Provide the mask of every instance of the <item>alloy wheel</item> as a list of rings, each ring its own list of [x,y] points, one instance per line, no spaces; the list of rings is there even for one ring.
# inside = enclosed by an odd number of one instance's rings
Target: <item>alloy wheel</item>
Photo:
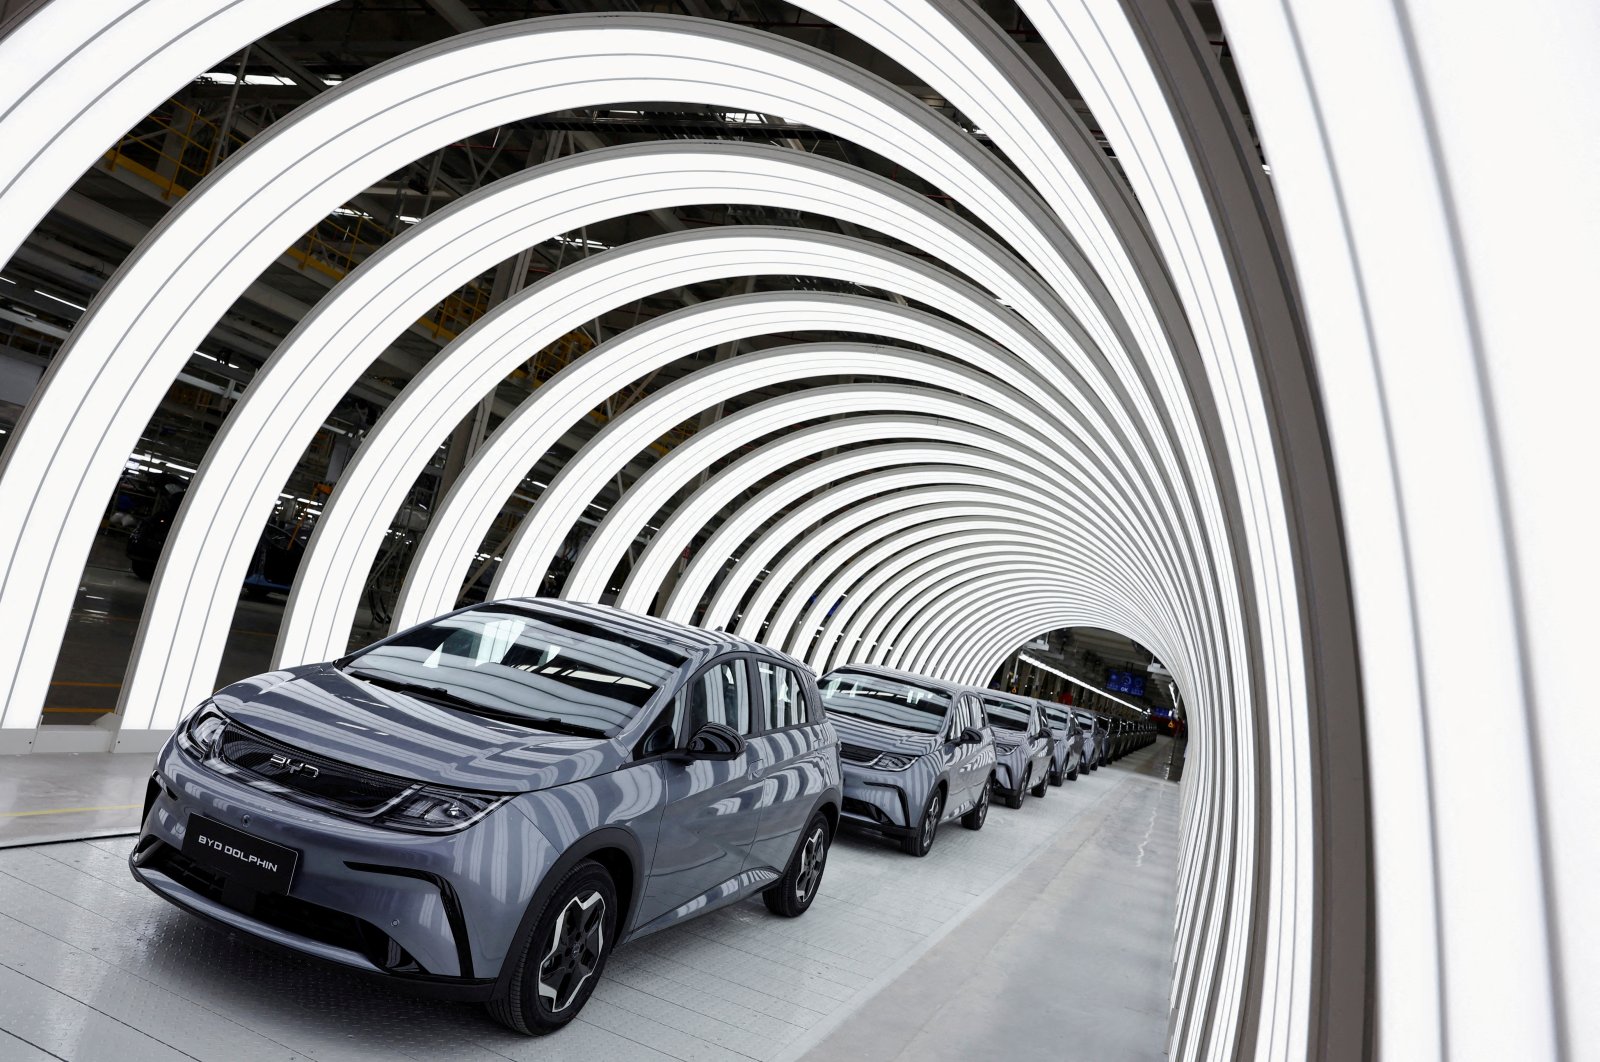
[[[796,879],[795,892],[797,900],[803,904],[807,902],[821,878],[827,851],[823,827],[818,826],[806,840],[800,854],[799,872]]]
[[[600,963],[604,950],[605,900],[599,892],[592,890],[585,894],[572,897],[558,916],[552,931],[550,947],[539,966],[538,993],[547,1001],[552,1012],[559,1013],[569,1006]]]
[[[925,850],[931,846],[936,832],[939,814],[942,810],[942,798],[936,794],[933,800],[930,804],[922,825],[922,845]]]

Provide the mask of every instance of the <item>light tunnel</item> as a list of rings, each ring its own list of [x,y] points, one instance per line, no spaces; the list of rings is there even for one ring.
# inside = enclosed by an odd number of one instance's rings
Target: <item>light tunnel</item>
[[[1593,6],[1553,0],[1467,15],[1433,3],[827,0],[535,5],[540,17],[499,19],[458,0],[416,5],[440,30],[325,79],[283,52],[338,4],[45,0],[0,13],[0,264],[28,270],[64,247],[61,218],[132,246],[100,273],[64,258],[52,276],[94,280],[77,315],[41,330],[36,312],[3,318],[53,340],[0,454],[0,752],[154,751],[230,669],[239,603],[268,526],[313,449],[336,444],[279,617],[260,636],[275,670],[321,661],[483,597],[553,596],[736,633],[827,670],[868,663],[984,687],[1036,636],[1070,627],[1112,631],[1145,647],[1169,673],[1189,725],[1164,1045],[1172,1059],[1553,1058],[1600,1056],[1593,997],[1595,784],[1559,707],[1580,689],[1593,578],[1583,516],[1562,508],[1595,380],[1582,307],[1600,276],[1577,249],[1600,240],[1592,193],[1600,98],[1585,62],[1600,33]],[[173,515],[106,719],[67,736],[45,721],[109,510],[149,431],[220,335],[253,352],[250,371],[228,385]],[[166,143],[140,124],[198,84],[227,92],[230,123],[253,56],[273,65],[257,127],[224,127],[186,186],[181,152],[148,225],[124,225],[83,193],[115,178],[123,144]],[[285,254],[324,224],[386,210],[392,223],[367,253],[285,282]],[[1535,126],[1545,171],[1532,179],[1477,130],[1481,115]],[[481,151],[470,181],[438,180],[448,153]],[[351,431],[328,429],[356,403],[372,415]],[[690,133],[649,131],[646,115],[669,115]],[[519,159],[504,152],[518,130],[537,130]]]

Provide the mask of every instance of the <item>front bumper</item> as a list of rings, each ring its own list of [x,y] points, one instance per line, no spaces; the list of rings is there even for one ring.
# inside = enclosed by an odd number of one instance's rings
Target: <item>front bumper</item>
[[[885,771],[845,764],[842,770],[843,779],[842,820],[848,824],[893,836],[904,836],[912,832],[912,808],[921,808],[922,798],[908,791],[907,783],[910,773],[919,771],[916,764],[904,771]]]
[[[1020,745],[1007,749],[996,745],[996,766],[994,780],[994,787],[997,792],[1009,796],[1015,796],[1019,794],[1027,760],[1027,749],[1025,745]]]
[[[362,971],[404,980],[432,993],[459,998],[489,998],[531,893],[556,853],[512,801],[460,833],[441,835],[410,834],[349,821],[266,793],[211,771],[169,742],[158,759],[141,834],[129,863],[134,877],[165,899],[193,913],[266,942]],[[286,894],[260,893],[184,854],[183,843],[191,815],[201,815],[298,852],[298,863]],[[484,859],[486,852],[498,852],[502,859]]]

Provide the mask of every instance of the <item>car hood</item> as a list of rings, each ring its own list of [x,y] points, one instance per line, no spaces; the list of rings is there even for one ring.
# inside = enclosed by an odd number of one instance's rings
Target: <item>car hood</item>
[[[878,751],[894,752],[914,756],[921,756],[932,750],[936,742],[935,735],[919,734],[893,727],[841,715],[830,712],[828,719],[843,742]]]
[[[516,793],[551,787],[615,770],[626,758],[626,752],[613,740],[557,734],[499,720],[482,718],[354,679],[327,665],[313,665],[266,674],[231,685],[211,698],[227,716],[252,730],[299,750],[342,763],[417,781],[491,792]]]

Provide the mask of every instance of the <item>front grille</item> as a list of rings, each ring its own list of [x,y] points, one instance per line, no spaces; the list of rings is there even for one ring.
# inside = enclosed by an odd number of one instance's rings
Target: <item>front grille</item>
[[[872,819],[881,823],[888,824],[890,820],[883,810],[875,805],[857,798],[847,797],[843,801],[845,813]]]
[[[244,773],[242,780],[306,803],[339,808],[358,814],[372,814],[388,806],[413,787],[414,783],[328,760],[274,741],[231,722],[226,726],[215,748],[222,761]]]
[[[878,751],[865,748],[846,743],[840,743],[840,756],[843,761],[860,764],[869,764],[877,760],[880,754]]]
[[[368,922],[353,916],[285,894],[265,893],[239,886],[224,874],[198,864],[175,847],[160,842],[140,861],[140,865],[158,871],[195,893],[249,917],[304,938],[360,954],[377,967],[395,972],[424,972],[414,959],[386,934]]]

